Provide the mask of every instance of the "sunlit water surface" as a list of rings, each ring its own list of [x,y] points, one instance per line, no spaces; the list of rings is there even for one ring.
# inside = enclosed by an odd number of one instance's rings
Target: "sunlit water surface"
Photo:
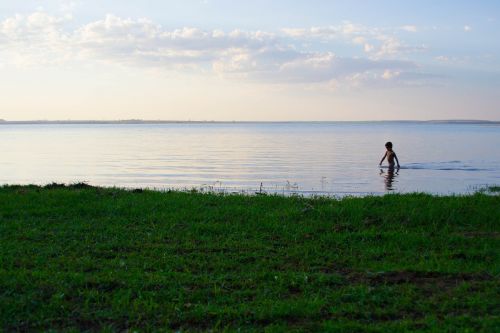
[[[401,123],[231,123],[131,125],[0,125],[0,184],[44,184],[52,182],[74,183],[79,182],[105,186],[192,189],[252,193],[256,191],[304,194],[351,195],[382,194],[389,191],[402,192],[421,191],[440,194],[472,192],[481,187],[500,183],[500,126],[493,125]],[[391,140],[403,168],[394,172],[377,166],[385,150],[384,143]]]

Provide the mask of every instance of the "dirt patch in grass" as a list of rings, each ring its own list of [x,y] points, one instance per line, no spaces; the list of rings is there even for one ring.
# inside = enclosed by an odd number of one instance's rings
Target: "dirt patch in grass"
[[[468,238],[483,238],[500,239],[500,232],[466,232],[460,235],[467,237]]]
[[[390,271],[386,272],[370,273],[355,271],[345,267],[333,267],[319,270],[323,273],[337,275],[340,279],[340,284],[355,284],[360,283],[374,286],[385,285],[411,284],[423,289],[436,289],[447,290],[455,287],[465,282],[474,284],[495,280],[493,276],[487,273],[446,273],[430,271]]]
[[[397,284],[404,284],[406,283],[413,284],[419,287],[432,286],[444,288],[454,287],[464,282],[481,282],[493,280],[493,277],[486,273],[475,274],[465,273],[455,273],[457,274],[450,273],[432,272],[410,271],[394,271],[392,272],[386,272],[363,276],[361,279],[373,285],[386,284],[392,285]]]

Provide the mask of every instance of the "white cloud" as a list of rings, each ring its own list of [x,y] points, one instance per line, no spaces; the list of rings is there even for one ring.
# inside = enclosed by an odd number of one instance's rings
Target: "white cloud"
[[[338,82],[351,82],[355,81],[359,83],[363,80],[359,78],[370,77],[381,77],[382,73],[386,71],[404,71],[413,70],[417,67],[412,63],[407,61],[381,60],[376,60],[357,58],[347,58],[339,57],[332,53],[328,52],[301,56],[280,66],[279,70],[275,74],[275,79],[279,79],[288,82],[327,82],[334,79]]]
[[[468,63],[474,62],[478,62],[486,60],[489,56],[476,56],[474,57],[466,55],[460,56],[450,56],[441,55],[436,57],[433,59],[443,64],[458,65],[464,65]]]
[[[379,39],[381,43],[376,53],[378,57],[394,56],[405,53],[412,53],[421,52],[427,50],[427,46],[423,45],[417,46],[410,46],[403,43],[398,39],[390,36],[382,35],[377,37],[378,41]]]
[[[447,56],[441,56],[443,55],[435,57],[435,61],[436,60],[440,62],[445,62],[445,63],[450,61],[450,58]]]
[[[417,27],[413,25],[405,25],[401,27],[401,31],[402,30],[409,32],[417,32]]]
[[[467,25],[465,25],[463,29],[464,29],[465,32],[470,32],[472,30],[471,26]]]
[[[349,22],[345,22],[337,26],[313,27],[308,29],[298,28],[292,28],[282,29],[282,32],[287,36],[295,38],[310,39],[318,39],[326,41],[331,40],[342,40],[357,45],[362,45],[364,52],[369,53],[371,57],[375,58],[392,57],[401,54],[406,53],[422,52],[428,48],[424,45],[408,45],[402,41],[397,36],[397,30],[404,30],[410,32],[416,32],[418,27],[411,25],[407,25],[397,28],[385,28],[385,29],[369,27]]]
[[[368,28],[361,25],[354,24],[350,22],[344,22],[343,24],[335,26],[326,26],[322,27],[320,26],[308,28],[285,28],[281,30],[285,35],[296,38],[315,38],[328,39],[347,38],[351,39],[357,36],[362,37],[376,34],[376,30]]]
[[[353,43],[356,44],[362,45],[366,44],[366,38],[361,36],[356,36],[358,37],[354,37],[352,40]]]
[[[386,80],[389,80],[400,75],[400,72],[397,71],[385,70],[383,74],[382,73],[382,78]]]
[[[262,31],[251,31],[235,30],[227,32],[219,30],[208,31],[190,27],[168,30],[147,19],[131,19],[108,15],[103,19],[88,23],[75,30],[64,29],[68,16],[56,17],[40,11],[27,16],[15,16],[0,22],[0,56],[7,62],[17,66],[44,65],[78,62],[95,61],[126,66],[140,66],[162,70],[197,69],[201,72],[211,71],[222,76],[269,82],[308,83],[346,84],[350,86],[358,86],[364,82],[390,79],[401,73],[418,70],[413,62],[388,58],[406,52],[416,52],[417,48],[405,45],[395,37],[382,33],[378,30],[347,22],[337,27],[315,27],[308,29],[284,29],[283,33],[286,37]],[[300,41],[305,38],[319,38],[323,39],[346,38],[351,44],[360,45],[371,58],[350,58],[338,56],[332,52],[300,50]]]
[[[26,16],[18,15],[6,19],[0,23],[0,55],[4,58],[4,62],[9,62],[19,65],[25,65],[40,64],[44,65],[54,63],[61,61],[68,56],[68,52],[70,48],[70,36],[63,31],[62,26],[67,21],[66,17],[57,17],[51,16],[43,12],[36,12]]]
[[[372,44],[366,43],[364,44],[364,48],[363,48],[365,52],[369,53],[373,51],[375,47]]]

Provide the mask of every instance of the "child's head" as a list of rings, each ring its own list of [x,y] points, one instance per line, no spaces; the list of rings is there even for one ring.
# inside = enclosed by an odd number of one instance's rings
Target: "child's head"
[[[393,142],[386,142],[385,147],[387,148],[385,149],[391,150],[393,146],[392,143]]]

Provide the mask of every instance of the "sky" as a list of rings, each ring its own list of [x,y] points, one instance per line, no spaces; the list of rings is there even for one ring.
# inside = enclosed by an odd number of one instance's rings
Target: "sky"
[[[0,0],[0,120],[110,120],[123,119],[235,121],[294,121],[471,119],[500,120],[500,1],[490,0],[467,1],[325,0],[274,0],[233,1],[227,0],[74,0],[26,0],[20,1]]]

